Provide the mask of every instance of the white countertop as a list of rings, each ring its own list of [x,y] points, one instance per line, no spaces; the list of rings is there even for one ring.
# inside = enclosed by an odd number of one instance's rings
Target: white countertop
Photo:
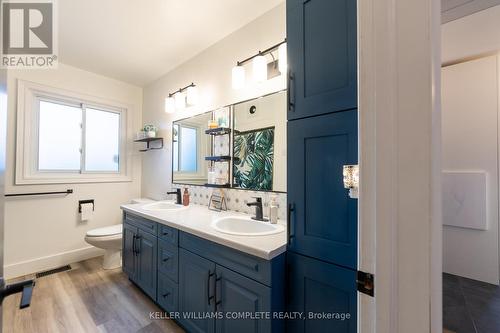
[[[177,229],[231,248],[265,259],[269,260],[286,251],[286,226],[284,231],[276,234],[261,236],[238,236],[222,233],[217,231],[211,227],[212,222],[219,218],[227,216],[249,216],[249,215],[231,211],[217,212],[209,210],[207,206],[201,205],[191,204],[183,209],[177,210],[150,211],[141,209],[145,204],[126,204],[120,206],[123,210],[145,218]],[[283,224],[282,220],[277,222]]]

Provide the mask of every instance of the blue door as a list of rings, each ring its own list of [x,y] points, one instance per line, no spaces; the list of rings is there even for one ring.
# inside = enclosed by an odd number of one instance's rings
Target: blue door
[[[329,333],[333,332],[340,333],[357,333],[357,311],[356,271],[325,263],[318,260],[287,252],[287,259],[289,267],[289,304],[288,311],[303,313],[303,317],[287,321],[287,332],[294,333]]]
[[[139,229],[136,241],[137,263],[137,275],[136,282],[139,287],[154,300],[156,300],[157,274],[157,237]]]
[[[354,269],[357,269],[357,200],[349,198],[348,192],[343,185],[343,166],[349,164],[357,164],[357,110],[352,110],[288,122],[288,154],[287,158],[288,168],[288,202],[291,209],[289,217],[289,250],[308,256]]]
[[[252,318],[245,319],[245,318],[232,317],[232,315],[250,313],[271,312],[271,289],[266,286],[218,265],[216,271],[216,310],[223,314],[223,318],[216,321],[216,332],[221,333],[257,333],[272,332],[271,320]]]
[[[210,333],[215,331],[215,319],[208,316],[215,311],[215,297],[214,293],[215,283],[215,263],[183,249],[179,249],[179,310],[181,313],[180,323],[190,332],[203,333]]]
[[[296,119],[338,111],[352,109],[357,107],[357,57],[356,0],[287,0],[287,29],[288,63],[290,73],[289,84],[289,106],[288,119]]]
[[[122,249],[122,266],[123,272],[127,274],[130,279],[134,281],[136,280],[136,263],[135,244],[137,232],[137,227],[127,223],[123,223]]]

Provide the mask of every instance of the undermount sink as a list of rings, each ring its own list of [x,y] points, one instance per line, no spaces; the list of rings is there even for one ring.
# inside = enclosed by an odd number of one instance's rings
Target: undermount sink
[[[218,219],[213,222],[211,226],[216,230],[220,232],[233,235],[250,236],[261,236],[274,234],[279,233],[284,231],[284,226],[279,224],[271,224],[268,222],[263,222],[254,220],[248,217],[233,216],[229,216]]]
[[[185,206],[179,205],[172,202],[168,202],[160,201],[161,202],[156,202],[144,205],[141,209],[148,211],[162,211],[177,210],[185,208]]]

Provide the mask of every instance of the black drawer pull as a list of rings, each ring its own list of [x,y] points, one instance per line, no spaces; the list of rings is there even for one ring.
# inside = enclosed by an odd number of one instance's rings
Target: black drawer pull
[[[167,262],[170,258],[171,257],[167,257],[163,259],[163,262]]]
[[[161,296],[164,298],[168,297],[171,293],[169,292],[166,293]]]

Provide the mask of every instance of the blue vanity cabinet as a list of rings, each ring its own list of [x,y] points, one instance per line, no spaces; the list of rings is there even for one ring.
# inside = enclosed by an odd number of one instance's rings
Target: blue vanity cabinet
[[[318,260],[288,252],[287,259],[289,270],[289,296],[288,311],[303,312],[306,319],[296,319],[287,321],[287,332],[291,333],[324,332],[355,333],[357,329],[357,306],[356,271],[331,264],[327,264]],[[328,319],[323,317],[309,317],[310,314],[334,314],[338,317]]]
[[[270,260],[260,258],[208,241],[182,231],[179,238],[180,248],[179,303],[180,311],[216,311],[219,315],[215,321],[213,329],[219,333],[225,332],[277,333],[284,332],[284,320],[279,320],[272,318],[272,313],[277,313],[285,310],[284,299],[285,283],[285,255],[283,254]],[[199,332],[211,332],[212,326],[208,327],[210,319],[203,320],[187,320],[181,321],[188,331]],[[235,317],[247,314],[269,313],[271,317],[259,319],[255,317],[243,319]],[[201,309],[199,304],[204,304]]]
[[[163,309],[170,312],[180,312],[180,317],[175,319],[187,332],[204,333],[225,332],[280,333],[285,331],[285,321],[273,318],[272,313],[284,312],[285,308],[285,253],[268,260],[248,254],[143,218],[125,212],[123,232],[123,270],[135,284],[139,287]],[[272,317],[267,319],[264,313],[268,313]],[[242,318],[241,316],[249,315],[252,317]]]
[[[240,333],[269,332],[273,332],[271,319],[263,318],[238,318],[237,315],[244,314],[257,314],[262,313],[271,309],[271,292],[270,288],[221,266],[217,265],[216,270],[216,310],[223,314],[222,318],[217,320],[216,325],[216,333],[229,333],[236,332]]]
[[[160,271],[158,271],[157,284],[157,303],[165,310],[169,312],[174,312],[178,311],[178,290],[179,292],[178,284],[172,281],[170,278]]]
[[[288,249],[297,253],[353,269],[357,269],[357,200],[350,198],[347,190],[343,185],[343,165],[357,164],[357,110],[350,110],[326,115],[288,122],[288,175],[289,235]]]
[[[180,265],[179,278],[179,310],[182,315],[180,319],[181,324],[190,332],[203,333],[211,333],[215,331],[215,318],[206,315],[215,312],[215,295],[213,294],[215,282],[215,263],[183,249],[179,249],[179,261]],[[197,316],[197,318],[193,317],[189,318],[188,316]]]
[[[356,0],[287,0],[287,37],[289,80],[289,104],[288,120],[296,119],[338,111],[352,109],[357,107],[357,20]]]
[[[131,224],[124,222],[123,224],[122,247],[122,267],[123,271],[132,281],[136,280],[136,267],[135,244],[135,239],[137,235],[138,231],[137,227]]]
[[[137,239],[136,237],[137,265],[136,282],[143,290],[147,294],[152,298],[156,300],[157,266],[157,237],[154,235],[143,231],[139,228]]]
[[[156,301],[157,281],[157,254],[158,242],[156,234],[156,222],[126,213],[124,214],[122,243],[123,249],[122,253],[123,271],[128,275],[129,279],[142,289],[147,295]]]

